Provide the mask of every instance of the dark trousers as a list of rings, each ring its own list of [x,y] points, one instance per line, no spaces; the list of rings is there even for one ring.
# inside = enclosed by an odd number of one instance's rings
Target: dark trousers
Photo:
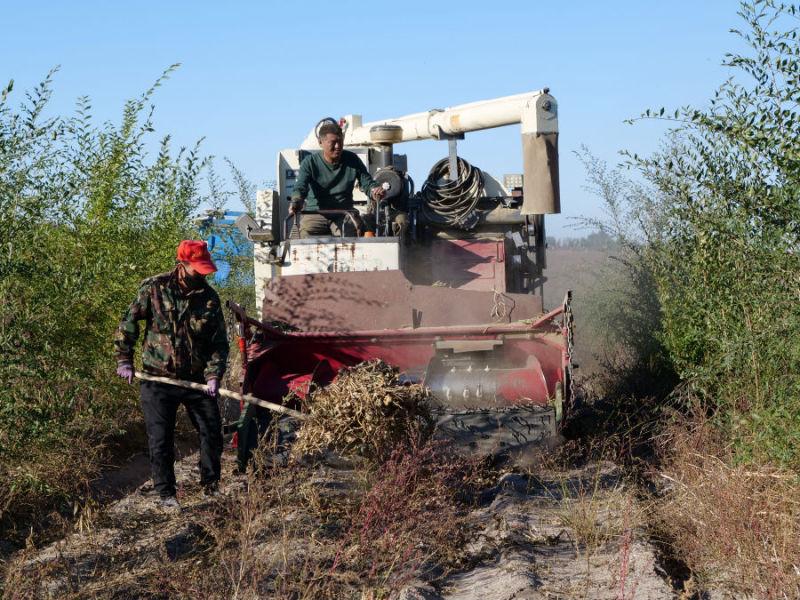
[[[301,238],[328,236],[338,237],[343,235],[346,236],[356,236],[356,228],[351,219],[342,215],[330,216],[319,214],[302,214],[300,219],[299,232]],[[354,215],[362,230],[364,225],[360,217]]]
[[[343,217],[330,218],[326,216],[317,214],[307,214],[301,216],[299,229],[301,238],[324,236],[340,236]]]
[[[388,215],[384,212],[380,217],[381,223],[379,232],[377,224],[378,218],[374,213],[368,213],[363,219],[367,229],[378,233],[378,235],[384,235],[385,223],[387,219],[390,225],[388,235],[397,236],[403,239],[408,226],[408,213],[391,208]]]
[[[141,382],[140,393],[149,445],[149,451],[152,475],[155,490],[163,497],[175,495],[176,487],[174,468],[175,455],[174,450],[174,435],[177,411],[180,404],[185,406],[190,419],[200,437],[200,458],[199,462],[201,485],[208,485],[219,481],[221,470],[221,457],[223,446],[221,419],[216,399],[210,397],[203,392],[185,389],[170,385],[153,382]]]

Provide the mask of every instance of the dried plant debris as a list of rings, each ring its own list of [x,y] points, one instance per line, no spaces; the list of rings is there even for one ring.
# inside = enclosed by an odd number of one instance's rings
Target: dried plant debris
[[[357,454],[372,460],[385,460],[397,445],[427,439],[432,433],[435,422],[429,407],[429,391],[421,385],[401,383],[398,370],[376,359],[342,370],[334,382],[311,393],[304,409],[311,415],[298,431],[298,440],[293,449],[295,455],[316,454],[329,450],[345,454]]]

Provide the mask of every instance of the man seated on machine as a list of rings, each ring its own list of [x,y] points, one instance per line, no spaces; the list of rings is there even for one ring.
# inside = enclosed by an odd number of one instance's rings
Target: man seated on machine
[[[343,134],[341,128],[335,123],[329,121],[323,123],[318,129],[318,138],[322,152],[307,155],[301,163],[291,199],[289,213],[293,215],[302,211],[353,210],[353,188],[357,180],[362,191],[376,204],[384,196],[385,190],[375,182],[358,156],[352,152],[343,149]],[[302,238],[321,236],[339,236],[349,219],[343,215],[303,214],[300,223],[300,234]],[[364,225],[355,213],[360,229],[371,229]]]

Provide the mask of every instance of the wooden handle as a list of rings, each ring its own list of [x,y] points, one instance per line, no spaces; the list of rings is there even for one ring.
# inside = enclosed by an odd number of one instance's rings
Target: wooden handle
[[[278,413],[285,414],[303,420],[308,418],[307,414],[261,399],[249,394],[241,394],[225,389],[218,389],[219,395],[256,405]],[[157,382],[195,390],[204,391],[208,391],[208,386],[204,384],[151,375],[136,371],[135,376],[141,380]]]

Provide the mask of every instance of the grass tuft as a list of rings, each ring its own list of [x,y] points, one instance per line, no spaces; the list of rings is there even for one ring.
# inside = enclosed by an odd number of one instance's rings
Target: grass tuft
[[[670,454],[662,474],[667,490],[664,499],[658,504],[657,515],[661,528],[671,536],[676,552],[686,562],[702,585],[758,598],[800,598],[800,480],[795,472],[769,465],[747,465],[734,463],[734,452],[706,418],[696,416],[675,424],[661,442]]]

